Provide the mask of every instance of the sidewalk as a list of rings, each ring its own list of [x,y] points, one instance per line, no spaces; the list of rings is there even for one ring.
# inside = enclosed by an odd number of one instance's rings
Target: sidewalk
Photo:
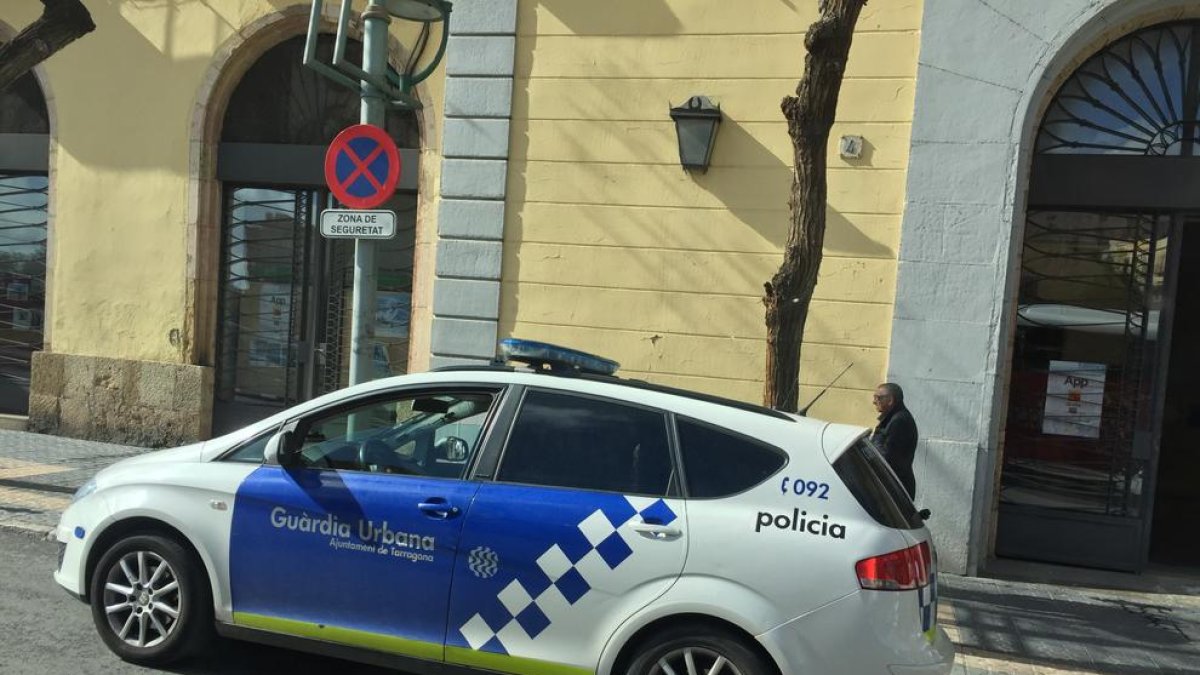
[[[941,574],[939,578],[941,598],[937,617],[958,648],[954,675],[983,675],[987,674],[1036,675],[1200,673],[1200,596],[1105,590]],[[0,526],[49,534],[74,490],[99,469],[122,458],[148,451],[147,449],[18,432],[0,431]]]
[[[1006,673],[1013,675],[1097,673],[1149,674],[1154,673],[1200,673],[1200,597],[1074,587],[983,578],[941,575],[939,621],[959,649],[955,674]]]
[[[144,452],[148,449],[22,432],[0,430],[0,527],[48,533],[56,526],[61,512],[70,502],[71,495],[98,470],[120,459]]]

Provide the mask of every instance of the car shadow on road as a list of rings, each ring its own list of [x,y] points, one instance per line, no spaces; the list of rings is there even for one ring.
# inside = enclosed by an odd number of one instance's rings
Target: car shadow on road
[[[280,648],[220,638],[213,641],[203,655],[166,667],[163,671],[183,675],[259,675],[263,673],[284,672],[294,675],[324,675],[334,672],[344,675],[377,675],[394,674],[402,671],[382,668]]]

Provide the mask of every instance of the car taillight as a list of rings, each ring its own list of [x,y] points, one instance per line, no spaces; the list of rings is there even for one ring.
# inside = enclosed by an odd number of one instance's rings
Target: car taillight
[[[932,554],[928,542],[921,542],[920,544],[904,549],[861,560],[855,566],[861,588],[869,590],[889,590],[894,591],[915,590],[929,585],[932,568]]]

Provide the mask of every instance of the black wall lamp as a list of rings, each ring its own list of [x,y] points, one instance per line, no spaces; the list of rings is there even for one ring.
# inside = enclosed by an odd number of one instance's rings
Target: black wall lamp
[[[719,125],[723,116],[718,105],[714,105],[707,96],[692,96],[684,105],[670,108],[670,116],[674,120],[678,139],[680,162],[685,169],[705,173],[709,166]]]

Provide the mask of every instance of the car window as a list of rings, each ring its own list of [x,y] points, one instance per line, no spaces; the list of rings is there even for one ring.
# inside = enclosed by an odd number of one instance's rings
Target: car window
[[[267,445],[279,429],[271,429],[245,442],[222,457],[221,460],[248,463],[262,463],[264,459],[264,453]]]
[[[786,457],[780,450],[748,438],[685,419],[676,419],[689,498],[717,498],[739,493],[757,485],[776,472],[786,463]]]
[[[863,437],[841,455],[833,464],[835,470],[859,503],[877,522],[888,527],[903,529],[918,529],[924,525],[906,491],[876,447],[867,439]]]
[[[464,477],[469,460],[481,434],[481,429],[494,400],[492,394],[474,393],[425,393],[383,400],[302,421],[297,427],[297,435],[301,438],[300,465],[313,468],[456,478]]]
[[[497,478],[501,481],[550,486],[661,496],[667,494],[673,473],[667,434],[666,418],[663,413],[592,398],[534,390],[526,395],[519,410],[502,459]]]

